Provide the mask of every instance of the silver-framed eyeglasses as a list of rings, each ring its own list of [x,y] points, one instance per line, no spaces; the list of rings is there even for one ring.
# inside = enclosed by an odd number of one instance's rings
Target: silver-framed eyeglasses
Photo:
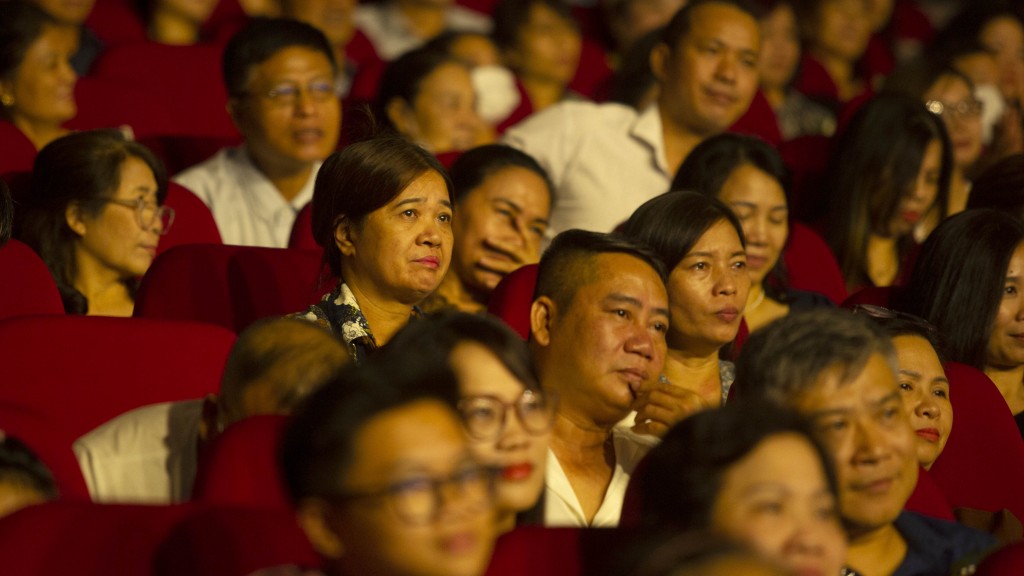
[[[443,505],[447,502],[472,509],[479,509],[492,505],[497,470],[474,463],[468,463],[462,465],[446,477],[416,476],[376,489],[352,490],[333,495],[326,499],[336,502],[348,502],[366,499],[385,499],[400,519],[410,524],[422,525],[435,520]]]
[[[167,206],[160,205],[155,202],[140,198],[133,200],[125,200],[108,198],[101,200],[106,203],[110,203],[134,209],[136,213],[138,223],[143,230],[153,230],[155,225],[159,221],[161,224],[161,228],[155,231],[161,235],[167,234],[173,223],[175,214],[175,210]]]
[[[311,81],[303,87],[297,83],[285,81],[260,94],[276,106],[285,107],[294,106],[298,101],[300,94],[304,93],[314,102],[326,102],[340,96],[335,82],[331,79],[319,79]]]
[[[937,100],[931,100],[926,103],[926,106],[929,111],[939,116],[947,116],[963,120],[980,117],[984,107],[983,103],[979,100],[973,98],[969,98],[956,103],[947,103]]]
[[[528,433],[536,435],[544,433],[551,429],[553,423],[557,398],[553,393],[527,389],[514,402],[508,403],[492,395],[481,395],[469,396],[461,400],[458,406],[467,430],[471,437],[478,440],[493,440],[499,438],[504,431],[507,419],[507,413],[514,408],[516,415],[523,427]]]

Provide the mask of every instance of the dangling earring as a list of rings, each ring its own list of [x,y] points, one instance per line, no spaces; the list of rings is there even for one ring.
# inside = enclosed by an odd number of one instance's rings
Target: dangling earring
[[[15,100],[13,95],[8,94],[0,95],[0,103],[5,107],[10,107],[14,105]]]

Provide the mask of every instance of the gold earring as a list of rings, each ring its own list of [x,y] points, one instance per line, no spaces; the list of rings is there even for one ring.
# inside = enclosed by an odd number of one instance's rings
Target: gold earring
[[[13,106],[15,100],[13,96],[9,94],[0,95],[0,103],[2,103],[4,107],[9,107]]]

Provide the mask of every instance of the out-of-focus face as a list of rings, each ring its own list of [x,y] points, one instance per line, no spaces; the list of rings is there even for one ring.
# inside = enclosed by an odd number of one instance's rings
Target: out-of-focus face
[[[928,470],[941,453],[948,439],[953,423],[953,412],[950,400],[950,386],[935,350],[925,338],[913,335],[893,337],[899,366],[898,381],[904,403],[916,436],[916,452],[919,463]]]
[[[461,35],[452,42],[449,49],[451,56],[472,68],[480,66],[502,66],[502,59],[497,47],[489,37],[482,34],[465,33]]]
[[[353,35],[355,29],[354,14],[357,0],[289,0],[284,3],[285,16],[310,24],[323,32],[332,46],[346,46]]]
[[[890,236],[901,236],[911,233],[914,227],[931,208],[934,204],[938,194],[939,181],[942,168],[942,142],[934,138],[926,147],[917,176],[908,190],[903,193],[889,224],[888,231]]]
[[[954,164],[962,170],[970,168],[980,155],[982,148],[982,113],[981,104],[974,95],[969,85],[961,77],[946,75],[941,77],[923,94],[926,102],[935,101],[943,104],[942,118],[949,134],[953,150]]]
[[[718,194],[718,198],[731,207],[741,223],[746,241],[746,257],[747,267],[752,283],[761,283],[776,264],[781,256],[788,237],[788,206],[785,194],[779,182],[772,176],[750,164],[743,164],[735,169],[725,182]]]
[[[480,463],[498,468],[496,507],[499,512],[521,512],[535,505],[544,486],[545,468],[553,411],[552,404],[543,400],[543,393],[529,391],[490,350],[477,343],[468,340],[454,348],[449,361],[459,381],[461,404],[470,434],[470,450]],[[504,422],[497,437],[477,437],[474,433],[473,421],[484,423]],[[537,422],[546,423],[546,429],[538,431]],[[529,418],[530,430],[524,424],[524,418]]]
[[[794,76],[801,54],[799,31],[795,14],[790,4],[780,3],[760,21],[762,44],[758,69],[761,85],[769,89],[781,90],[786,88]]]
[[[1024,86],[1024,26],[1017,20],[1009,16],[1003,16],[992,20],[982,28],[978,39],[995,57],[999,70],[999,84],[1005,98],[1009,100],[1022,98]]]
[[[217,4],[217,0],[157,0],[155,11],[168,13],[188,21],[198,26],[206,22]]]
[[[673,349],[683,349],[697,354],[720,348],[735,338],[739,328],[751,281],[746,265],[745,250],[736,231],[728,221],[723,219],[707,230],[670,273],[668,286],[671,306],[671,325],[670,344]]]
[[[668,297],[664,284],[654,269],[638,258],[626,254],[610,253],[596,256],[588,263],[589,279],[578,289],[565,310],[556,308],[547,331],[541,332],[533,325],[534,340],[547,348],[543,356],[549,365],[540,367],[545,387],[553,387],[560,397],[559,412],[573,418],[613,426],[629,413],[639,392],[651,387],[657,380],[662,370],[667,349],[666,338],[669,322]]]
[[[420,176],[386,205],[368,214],[361,224],[340,223],[336,231],[346,283],[354,286],[354,290],[373,301],[403,303],[411,306],[421,301],[437,288],[449,267],[453,242],[452,231],[452,208],[443,177],[434,171],[428,171]]]
[[[474,472],[479,467],[469,453],[461,423],[451,409],[437,400],[421,400],[380,413],[364,425],[355,438],[352,462],[346,477],[339,480],[341,492],[359,494],[378,493],[329,504],[324,519],[336,542],[327,549],[321,544],[319,550],[333,556],[328,562],[339,567],[338,574],[385,574],[399,576],[478,576],[484,573],[493,545],[493,495],[489,481],[482,483]],[[413,518],[407,514],[418,506],[403,506],[402,501],[422,500],[422,493],[436,489],[436,514]]]
[[[652,67],[660,81],[662,89],[659,101],[671,120],[697,134],[712,135],[728,128],[747,110],[757,89],[758,81],[757,67],[761,43],[758,23],[753,17],[735,7],[723,4],[712,3],[697,7],[692,13],[690,30],[675,47],[659,45],[652,54]]]
[[[468,69],[460,63],[450,62],[438,67],[421,81],[418,91],[411,106],[400,102],[400,110],[392,115],[392,120],[399,132],[435,153],[466,150],[474,146],[482,122],[476,110],[476,95]]]
[[[527,80],[566,85],[571,81],[579,64],[582,42],[582,37],[573,20],[567,20],[549,7],[539,3],[535,3],[530,6],[528,19],[518,31],[516,44],[506,55],[508,63],[520,76]]]
[[[811,40],[812,50],[836,58],[852,63],[858,60],[867,48],[871,33],[869,18],[865,10],[865,0],[821,0],[818,6],[817,20]]]
[[[0,483],[0,518],[7,516],[21,509],[29,506],[46,502],[47,498],[41,493],[29,487],[17,483],[9,482]]]
[[[292,46],[283,49],[267,60],[251,69],[247,95],[232,101],[233,116],[258,167],[265,171],[308,169],[316,162],[324,159],[336,149],[341,123],[341,109],[335,90],[335,76],[329,60],[323,53],[304,47]]]
[[[77,48],[73,36],[66,31],[53,26],[44,26],[41,34],[29,47],[22,61],[9,78],[0,79],[0,96],[14,101],[9,107],[5,105],[5,110],[15,124],[57,126],[74,117],[77,111],[74,93],[77,77],[70,65],[70,58]]]
[[[452,262],[452,269],[463,283],[473,291],[483,294],[489,294],[505,275],[526,264],[536,263],[539,259],[541,241],[547,228],[551,210],[550,193],[544,180],[537,174],[527,169],[513,166],[502,169],[489,175],[482,184],[462,198],[458,205],[458,216],[453,225],[456,250]]]
[[[815,385],[795,398],[794,408],[813,419],[822,440],[833,459],[839,483],[840,512],[851,538],[893,522],[902,510],[917,482],[918,466],[913,432],[901,398],[894,371],[882,354],[871,355],[861,373],[848,382],[841,383],[839,367],[826,370]]]
[[[788,433],[768,437],[743,458],[732,465],[723,476],[721,488],[715,499],[711,514],[711,529],[747,544],[767,557],[779,560],[796,574],[836,575],[840,573],[846,557],[846,540],[840,524],[836,501],[828,486],[823,466],[817,454],[807,439],[796,434]]]
[[[33,0],[34,4],[62,24],[79,26],[83,24],[93,8],[96,0]]]
[[[986,350],[986,366],[996,368],[1011,368],[1024,364],[1024,294],[1024,242],[1016,248],[1011,258],[1007,271],[1001,299],[996,317],[993,324]]]
[[[79,224],[68,223],[78,236],[74,243],[78,271],[100,269],[115,272],[120,279],[129,279],[143,276],[154,258],[157,245],[163,226],[159,218],[154,219],[152,227],[143,228],[140,224],[136,207],[108,201],[95,218],[83,211]],[[130,202],[143,198],[154,210],[157,205],[157,184],[152,171],[144,161],[129,156],[121,166],[120,187],[110,196],[110,200]]]

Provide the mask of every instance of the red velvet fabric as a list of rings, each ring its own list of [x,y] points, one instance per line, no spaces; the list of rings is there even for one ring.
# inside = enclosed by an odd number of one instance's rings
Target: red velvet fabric
[[[39,409],[0,401],[0,431],[24,442],[48,468],[51,472],[58,489],[60,498],[87,502],[91,499],[77,460],[72,450],[73,438],[63,431],[59,421],[46,417]]]
[[[783,259],[788,273],[790,286],[794,289],[817,292],[826,296],[837,305],[843,302],[847,296],[846,286],[839,267],[831,251],[823,239],[808,227],[797,222],[791,222],[790,233],[783,255]]]
[[[322,248],[318,245],[314,239],[312,231],[312,203],[307,203],[298,213],[291,232],[289,240],[288,247],[292,249],[299,249],[315,251],[322,251]]]
[[[56,285],[48,268],[34,251],[22,242],[13,239],[0,249],[0,278],[5,279],[0,284],[0,319],[41,314],[64,314],[64,307]]]
[[[783,139],[774,111],[766,98],[760,90],[758,90],[746,112],[730,127],[729,131],[733,132],[758,136],[776,148],[780,146]]]
[[[488,312],[500,318],[525,340],[530,336],[530,309],[537,279],[538,265],[532,264],[523,266],[502,279],[491,294],[488,305]]]
[[[175,217],[171,227],[167,234],[161,236],[157,249],[158,254],[162,253],[173,247],[185,244],[221,244],[221,238],[215,221],[208,207],[188,189],[174,182],[169,182],[165,205],[175,210]]]
[[[193,491],[193,499],[210,504],[246,506],[292,511],[292,506],[286,492],[279,468],[277,458],[280,437],[287,422],[287,417],[278,415],[259,415],[242,420],[230,426],[212,442],[200,459]]]
[[[32,170],[34,161],[37,151],[33,143],[13,124],[5,120],[0,120],[0,162],[0,176],[6,180],[8,174],[28,172]]]
[[[919,468],[918,482],[904,507],[905,510],[915,512],[935,518],[951,521],[956,521],[951,507],[945,495],[926,469]]]

